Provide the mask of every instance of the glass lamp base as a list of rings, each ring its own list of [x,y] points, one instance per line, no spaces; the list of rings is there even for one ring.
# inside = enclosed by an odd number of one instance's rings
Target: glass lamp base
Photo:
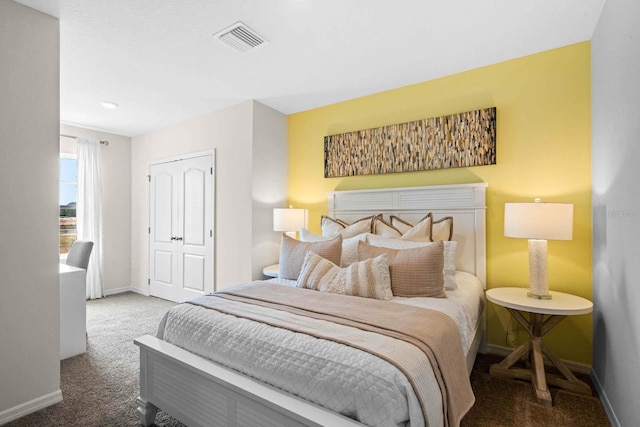
[[[548,299],[552,299],[552,294],[540,295],[535,294],[530,291],[528,291],[527,294],[528,297],[536,299],[543,299],[547,300]]]

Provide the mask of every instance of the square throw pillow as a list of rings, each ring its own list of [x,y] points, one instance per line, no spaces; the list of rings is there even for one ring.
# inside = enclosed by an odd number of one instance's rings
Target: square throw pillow
[[[444,217],[438,220],[433,220],[431,227],[431,231],[430,235],[433,242],[440,241],[451,241],[453,236],[453,218],[449,216],[450,217]]]
[[[364,233],[348,238],[343,238],[342,243],[342,250],[340,266],[345,267],[353,263],[358,261],[358,241],[366,241],[366,237],[371,233]],[[332,239],[331,237],[326,237],[314,234],[305,228],[300,228],[300,240],[304,242],[311,242],[326,241]]]
[[[377,257],[382,254],[387,254],[390,272],[392,292],[394,296],[415,297],[429,297],[446,298],[444,287],[444,244],[440,242],[426,246],[401,250],[373,246],[363,242],[359,242],[359,256],[360,260]]]
[[[413,240],[415,239],[419,240],[425,238],[430,238],[433,217],[431,213],[429,213],[416,224],[412,225],[398,217],[393,215],[390,216],[391,224],[394,227],[402,233],[401,239],[406,240]]]
[[[428,236],[431,242],[440,241],[448,241],[452,240],[453,234],[453,217],[450,216],[444,217],[438,220],[434,220],[432,212],[428,214],[414,226],[396,216],[390,216],[391,226],[400,231],[402,234],[402,240],[416,240],[420,241],[423,237]]]
[[[352,264],[346,268],[342,268],[312,252],[307,252],[297,283],[298,287],[322,291],[362,297],[389,300],[393,297],[391,289],[389,266],[386,261],[387,255],[383,254],[376,257]]]
[[[443,241],[444,249],[444,267],[443,271],[444,277],[444,286],[446,290],[453,290],[457,289],[457,283],[455,278],[456,264],[456,259],[457,241]],[[370,245],[400,250],[405,249],[428,246],[435,244],[437,242],[431,242],[429,238],[424,238],[420,241],[410,241],[398,239],[391,239],[369,234],[366,241]]]
[[[386,222],[381,216],[376,216],[373,221],[373,234],[384,237],[391,238],[400,238],[403,233],[399,229],[395,227],[391,224]]]
[[[406,221],[394,215],[390,215],[390,222],[392,226],[398,230],[403,234],[409,231],[413,226],[413,225]]]
[[[321,220],[322,236],[327,237],[333,237],[339,234],[346,239],[364,233],[372,233],[374,216],[365,217],[357,220],[350,224],[340,219],[335,219],[322,215]]]
[[[340,264],[342,248],[342,236],[339,235],[330,240],[318,242],[303,242],[292,238],[283,233],[281,244],[279,266],[279,277],[284,279],[297,280],[304,261],[305,256],[308,251],[312,251],[322,257],[327,259],[336,264]]]

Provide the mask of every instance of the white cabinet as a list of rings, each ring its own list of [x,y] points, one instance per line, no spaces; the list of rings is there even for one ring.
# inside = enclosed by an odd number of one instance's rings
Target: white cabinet
[[[60,280],[60,360],[86,352],[86,270],[74,267],[61,263],[59,264]]]

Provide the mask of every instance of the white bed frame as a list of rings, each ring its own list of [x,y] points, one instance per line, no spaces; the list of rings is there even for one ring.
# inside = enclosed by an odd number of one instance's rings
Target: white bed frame
[[[133,341],[140,347],[140,392],[137,409],[142,426],[152,426],[159,408],[191,427],[216,425],[223,426],[360,426],[357,422],[229,369],[147,334]],[[454,240],[458,241],[456,268],[476,275],[486,289],[486,216],[485,191],[487,183],[370,190],[338,191],[328,193],[329,202],[328,207],[329,215],[349,221],[373,214],[396,215],[409,221],[418,221],[431,211],[435,218],[451,215],[454,219]],[[485,315],[483,311],[479,328],[467,358],[467,366],[470,373],[477,351],[485,352]]]

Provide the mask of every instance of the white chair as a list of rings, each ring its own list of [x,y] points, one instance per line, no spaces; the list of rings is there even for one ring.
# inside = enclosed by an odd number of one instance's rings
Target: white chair
[[[67,256],[66,263],[67,264],[78,268],[87,269],[94,242],[90,241],[75,240],[72,244]]]

